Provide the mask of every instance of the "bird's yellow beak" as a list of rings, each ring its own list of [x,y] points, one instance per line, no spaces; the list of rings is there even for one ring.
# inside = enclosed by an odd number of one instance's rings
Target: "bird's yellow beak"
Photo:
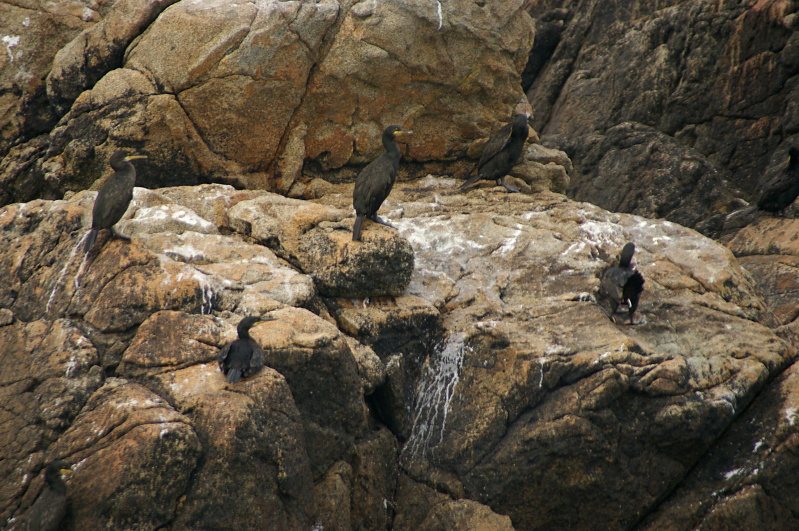
[[[409,136],[413,135],[413,131],[411,130],[399,130],[394,133],[394,137],[401,136]]]
[[[129,155],[125,157],[126,162],[127,161],[130,161],[138,159],[145,159],[149,158],[145,155]]]

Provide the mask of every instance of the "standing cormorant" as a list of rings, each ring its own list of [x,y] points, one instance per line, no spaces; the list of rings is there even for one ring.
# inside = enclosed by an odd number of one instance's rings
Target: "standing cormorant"
[[[84,249],[87,254],[94,245],[99,229],[111,229],[124,215],[132,199],[136,176],[136,171],[131,161],[137,159],[143,159],[148,157],[141,155],[129,155],[123,150],[117,150],[111,157],[109,162],[115,173],[109,177],[100,190],[94,203],[92,225]]]
[[[242,377],[249,377],[262,368],[265,362],[265,357],[263,349],[249,334],[250,328],[256,324],[262,322],[274,320],[274,318],[266,317],[247,316],[242,319],[237,326],[238,339],[223,347],[218,357],[219,368],[226,375],[228,383],[235,383]]]
[[[634,314],[637,308],[640,296],[643,290],[644,280],[643,276],[630,265],[635,251],[635,245],[630,241],[623,247],[618,266],[609,268],[602,276],[600,286],[601,291],[611,302],[611,318],[613,319],[619,304],[624,303],[628,305],[630,324],[634,324]]]
[[[71,472],[71,468],[66,462],[58,460],[48,464],[45,473],[45,487],[31,507],[27,519],[26,527],[28,531],[54,531],[58,529],[66,514],[67,504],[66,491],[67,487],[61,476],[61,472]]]
[[[491,136],[484,146],[482,154],[477,166],[477,173],[472,176],[460,186],[461,190],[472,185],[480,179],[495,180],[497,185],[501,185],[511,192],[518,192],[519,190],[505,183],[505,178],[521,157],[525,142],[528,136],[528,116],[524,114],[516,114],[512,122],[504,126]]]
[[[784,209],[791,205],[799,195],[799,148],[792,146],[788,152],[788,158],[786,162],[782,164],[779,173],[766,184],[762,193],[758,201],[758,208],[773,213],[780,213],[784,216]]]
[[[385,128],[382,135],[382,142],[386,151],[366,166],[358,175],[353,192],[353,204],[356,214],[352,240],[359,241],[363,222],[367,217],[383,225],[391,226],[377,216],[377,211],[389,194],[397,177],[398,165],[401,155],[399,147],[396,140],[410,135],[413,133],[394,124]]]

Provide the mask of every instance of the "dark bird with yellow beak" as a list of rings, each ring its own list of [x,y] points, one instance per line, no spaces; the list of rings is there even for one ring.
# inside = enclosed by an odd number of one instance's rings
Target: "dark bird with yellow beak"
[[[356,214],[352,240],[360,241],[363,222],[367,218],[387,226],[392,226],[377,216],[377,211],[388,196],[396,180],[401,152],[396,140],[402,141],[413,133],[396,125],[387,126],[382,135],[382,142],[386,151],[366,166],[360,173],[357,178],[353,193],[353,204]]]
[[[45,470],[45,487],[31,507],[27,517],[26,527],[27,531],[55,531],[59,528],[66,514],[67,506],[67,500],[66,493],[67,487],[61,475],[62,472],[72,473],[69,465],[63,461],[57,460],[50,463]]]
[[[129,155],[125,150],[117,150],[111,157],[109,163],[115,173],[109,177],[100,190],[94,203],[92,225],[84,249],[86,253],[90,251],[96,241],[98,230],[109,229],[113,231],[113,227],[124,215],[132,199],[136,176],[136,170],[131,161],[138,159],[147,159],[145,155]]]

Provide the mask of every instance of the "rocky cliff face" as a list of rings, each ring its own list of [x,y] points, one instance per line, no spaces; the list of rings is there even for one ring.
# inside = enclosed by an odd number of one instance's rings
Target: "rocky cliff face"
[[[43,484],[43,467],[54,458],[69,461],[67,528],[438,530],[795,528],[799,522],[794,385],[797,338],[795,221],[739,210],[779,166],[793,136],[796,6],[787,1],[625,3],[534,1],[134,1],[0,3],[0,110],[0,394],[0,523],[19,530]],[[367,222],[361,242],[352,242],[352,176],[380,151],[379,131],[391,122],[416,130],[415,139],[404,151],[401,178],[380,212],[396,229]],[[488,136],[527,92],[537,128],[510,180],[526,194],[508,194],[488,184],[455,192]],[[118,228],[130,241],[102,234],[89,257],[82,252],[98,178],[106,174],[108,154],[119,147],[147,152],[132,204]],[[611,317],[598,280],[628,240],[637,243],[636,266],[646,279],[638,326]],[[215,362],[243,315],[273,316],[251,332],[265,350],[266,366],[253,377],[228,385]],[[718,243],[684,226],[722,237]]]

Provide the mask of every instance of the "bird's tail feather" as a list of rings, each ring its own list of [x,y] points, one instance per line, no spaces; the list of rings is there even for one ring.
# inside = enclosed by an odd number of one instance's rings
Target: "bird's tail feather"
[[[360,237],[363,223],[365,216],[361,215],[357,215],[356,218],[353,229],[352,241],[360,241]]]
[[[469,177],[464,183],[460,185],[459,190],[462,190],[472,185],[482,178],[482,176],[478,173],[476,173]]]
[[[240,379],[242,371],[238,369],[231,368],[228,373],[227,376],[227,382],[230,383],[235,383]]]
[[[87,254],[90,252],[96,241],[98,233],[97,229],[90,229],[86,242],[84,246],[84,253]]]

